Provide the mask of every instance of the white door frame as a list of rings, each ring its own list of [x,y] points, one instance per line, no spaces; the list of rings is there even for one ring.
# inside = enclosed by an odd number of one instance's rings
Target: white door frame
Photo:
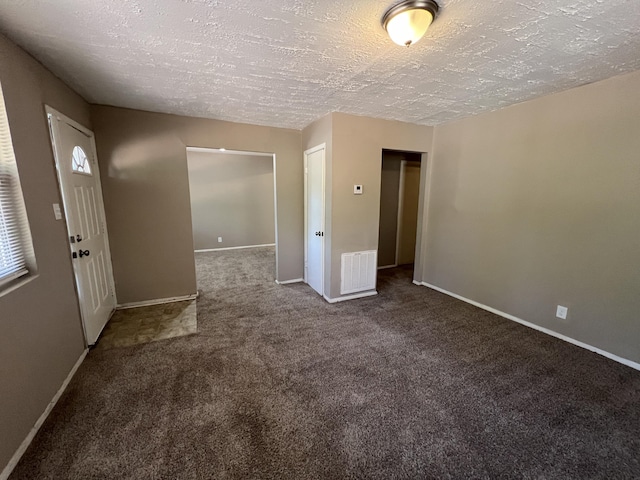
[[[325,205],[326,157],[326,142],[304,151],[304,282],[308,284],[308,227],[307,223],[308,219],[308,214],[307,210],[308,204],[308,156],[320,150],[324,150],[325,153],[322,157],[322,204],[321,227],[321,231],[325,233],[325,218],[326,212]],[[322,286],[320,295],[324,295],[325,285],[325,235],[321,236],[321,272]]]
[[[56,117],[78,130],[90,138],[93,157],[98,167],[98,159],[94,133],[82,125],[51,107],[45,104],[45,109],[47,120],[51,135],[52,147],[56,168],[58,187],[63,205],[64,217],[67,233],[67,243],[72,232],[69,231],[67,219],[67,207],[60,177],[60,161],[54,144],[55,138],[50,128],[54,128],[50,121],[50,117]],[[106,218],[104,218],[104,228],[106,275],[114,300],[114,305],[117,305],[117,301],[108,232],[106,222]],[[74,275],[74,284],[79,310],[83,319],[82,326],[85,339],[85,344],[89,346],[84,320],[84,315],[80,297],[78,285],[79,265],[71,257],[71,250],[69,250],[69,257],[73,267]],[[99,168],[95,168],[94,175],[96,179],[96,186],[99,194],[101,206],[104,212],[104,200],[101,186],[100,173]]]
[[[431,185],[433,162],[430,158],[430,152],[422,152],[420,164],[420,182],[418,204],[418,214],[414,270],[414,275],[413,280],[415,284],[424,281],[423,275],[424,273],[427,245],[426,244],[428,224],[428,219]]]

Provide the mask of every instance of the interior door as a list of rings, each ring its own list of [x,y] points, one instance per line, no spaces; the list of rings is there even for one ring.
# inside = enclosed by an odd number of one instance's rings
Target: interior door
[[[110,255],[98,166],[96,157],[93,133],[55,111],[48,109],[48,115],[67,225],[73,265],[87,344],[94,344],[115,309],[116,302]]]
[[[305,282],[311,286],[318,294],[323,295],[324,285],[324,204],[325,146],[321,146],[305,151]]]

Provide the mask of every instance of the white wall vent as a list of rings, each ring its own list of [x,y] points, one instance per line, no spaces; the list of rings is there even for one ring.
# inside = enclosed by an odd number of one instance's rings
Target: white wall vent
[[[341,294],[347,294],[375,289],[376,283],[377,267],[377,250],[360,252],[344,253],[341,257]]]

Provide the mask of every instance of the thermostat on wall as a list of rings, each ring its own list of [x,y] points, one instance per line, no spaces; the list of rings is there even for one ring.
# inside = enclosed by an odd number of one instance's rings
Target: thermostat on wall
[[[354,185],[354,194],[358,195],[363,193],[363,189],[362,185]]]

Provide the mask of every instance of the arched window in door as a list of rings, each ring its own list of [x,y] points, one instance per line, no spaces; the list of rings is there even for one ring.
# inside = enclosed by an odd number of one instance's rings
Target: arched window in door
[[[81,174],[92,175],[91,170],[90,163],[83,149],[79,146],[75,146],[72,152],[72,169],[74,173],[83,173]]]

